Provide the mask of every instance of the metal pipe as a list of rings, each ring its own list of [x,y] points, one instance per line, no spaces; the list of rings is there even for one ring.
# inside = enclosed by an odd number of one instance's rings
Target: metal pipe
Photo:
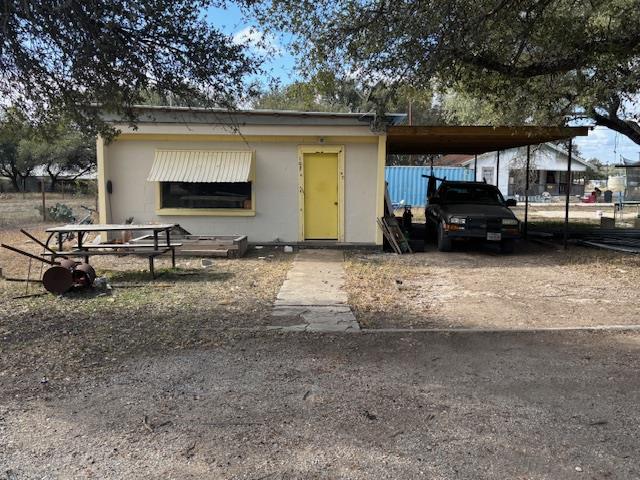
[[[564,235],[563,239],[564,249],[568,249],[568,234],[569,212],[569,205],[571,190],[571,183],[572,151],[572,138],[569,138],[567,172],[567,185],[565,201],[565,212],[564,231]]]
[[[527,145],[526,171],[525,194],[525,204],[524,225],[523,230],[524,238],[527,239],[528,237],[528,213],[529,201],[530,177],[530,145]]]
[[[56,254],[54,255],[64,258],[68,258],[65,256],[61,255],[57,252],[53,250],[44,243],[23,229],[20,230],[21,234],[22,233],[51,253]]]
[[[0,246],[7,249],[28,257],[51,265],[59,265],[59,262],[57,262],[40,257],[11,246],[4,244],[0,244]]]
[[[497,153],[496,168],[496,182],[495,184],[498,188],[499,190],[499,181],[500,161],[500,152],[498,149]]]

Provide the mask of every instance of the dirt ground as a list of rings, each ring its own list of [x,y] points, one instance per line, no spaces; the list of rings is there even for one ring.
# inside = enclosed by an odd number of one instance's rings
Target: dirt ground
[[[238,260],[217,260],[203,269],[199,259],[179,259],[177,271],[169,269],[169,259],[159,260],[162,276],[151,282],[144,258],[96,257],[97,273],[108,278],[113,290],[13,299],[24,292],[24,284],[0,280],[0,480],[94,478],[334,479],[403,478],[640,479],[637,407],[640,397],[640,332],[471,333],[384,332],[373,330],[351,335],[280,333],[260,329],[268,323],[273,301],[294,257],[266,247]],[[634,303],[640,265],[637,258],[577,248],[567,253],[533,246],[504,257],[489,249],[467,249],[448,254],[430,252],[404,256],[355,251],[347,255],[347,289],[358,320],[367,327],[471,326],[476,327],[638,323],[638,308]],[[0,265],[6,275],[25,275],[25,259],[0,249]],[[39,249],[13,229],[3,229],[0,240],[39,254]],[[43,224],[30,229],[41,237]]]
[[[637,301],[637,286],[640,280],[640,257],[573,246],[568,250],[521,242],[513,255],[502,255],[490,247],[463,244],[450,253],[438,253],[431,244],[426,252],[400,256],[394,254],[354,253],[348,259],[347,264],[349,300],[361,325],[367,328],[439,328],[460,327],[483,328],[526,328],[640,324],[640,305]]]
[[[161,352],[112,362],[100,372],[82,369],[60,380],[41,379],[47,372],[32,364],[21,391],[0,390],[0,478],[83,478],[350,479],[388,478],[475,479],[513,478],[518,479],[628,479],[640,477],[637,408],[640,396],[640,334],[546,333],[542,334],[409,334],[367,333],[346,335],[275,334],[220,334],[218,340],[203,349]]]

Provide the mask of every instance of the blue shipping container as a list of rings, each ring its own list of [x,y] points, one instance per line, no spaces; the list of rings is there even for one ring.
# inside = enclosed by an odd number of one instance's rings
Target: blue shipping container
[[[425,206],[427,183],[427,179],[421,176],[431,174],[431,167],[427,166],[387,166],[385,169],[385,177],[388,187],[390,197],[393,204],[398,204],[402,203],[414,206]],[[433,167],[433,174],[437,177],[453,181],[472,181],[474,176],[473,170],[462,167]],[[438,180],[437,185],[441,183]]]

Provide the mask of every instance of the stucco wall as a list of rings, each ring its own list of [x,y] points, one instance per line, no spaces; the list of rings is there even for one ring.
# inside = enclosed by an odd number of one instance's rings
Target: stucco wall
[[[262,141],[258,142],[186,141],[135,140],[129,139],[114,142],[105,146],[105,180],[112,180],[113,192],[106,200],[107,220],[112,223],[120,223],[132,215],[136,222],[161,222],[178,223],[193,234],[248,235],[250,242],[262,242],[277,241],[294,242],[298,240],[298,147],[302,142],[290,141],[286,142]],[[174,149],[231,150],[250,149],[256,151],[256,217],[180,216],[156,216],[156,185],[146,180],[154,159],[155,149]],[[339,144],[345,146],[345,242],[375,243],[376,219],[377,143],[350,143],[346,136]]]

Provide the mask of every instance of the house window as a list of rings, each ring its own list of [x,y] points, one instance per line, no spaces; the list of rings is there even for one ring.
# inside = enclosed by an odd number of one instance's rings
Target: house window
[[[189,215],[254,216],[256,207],[255,192],[255,155],[253,151],[180,150],[156,150],[154,161],[147,178],[148,182],[155,182],[157,186],[156,211],[157,215]]]
[[[547,174],[546,183],[551,184],[555,184],[556,182],[556,172],[554,171],[548,171]]]
[[[494,182],[494,167],[483,167],[482,170],[482,179],[486,181],[486,183],[491,184],[495,183]]]
[[[211,209],[252,209],[252,182],[220,182],[214,183],[192,182],[160,182],[161,188],[161,208]]]

